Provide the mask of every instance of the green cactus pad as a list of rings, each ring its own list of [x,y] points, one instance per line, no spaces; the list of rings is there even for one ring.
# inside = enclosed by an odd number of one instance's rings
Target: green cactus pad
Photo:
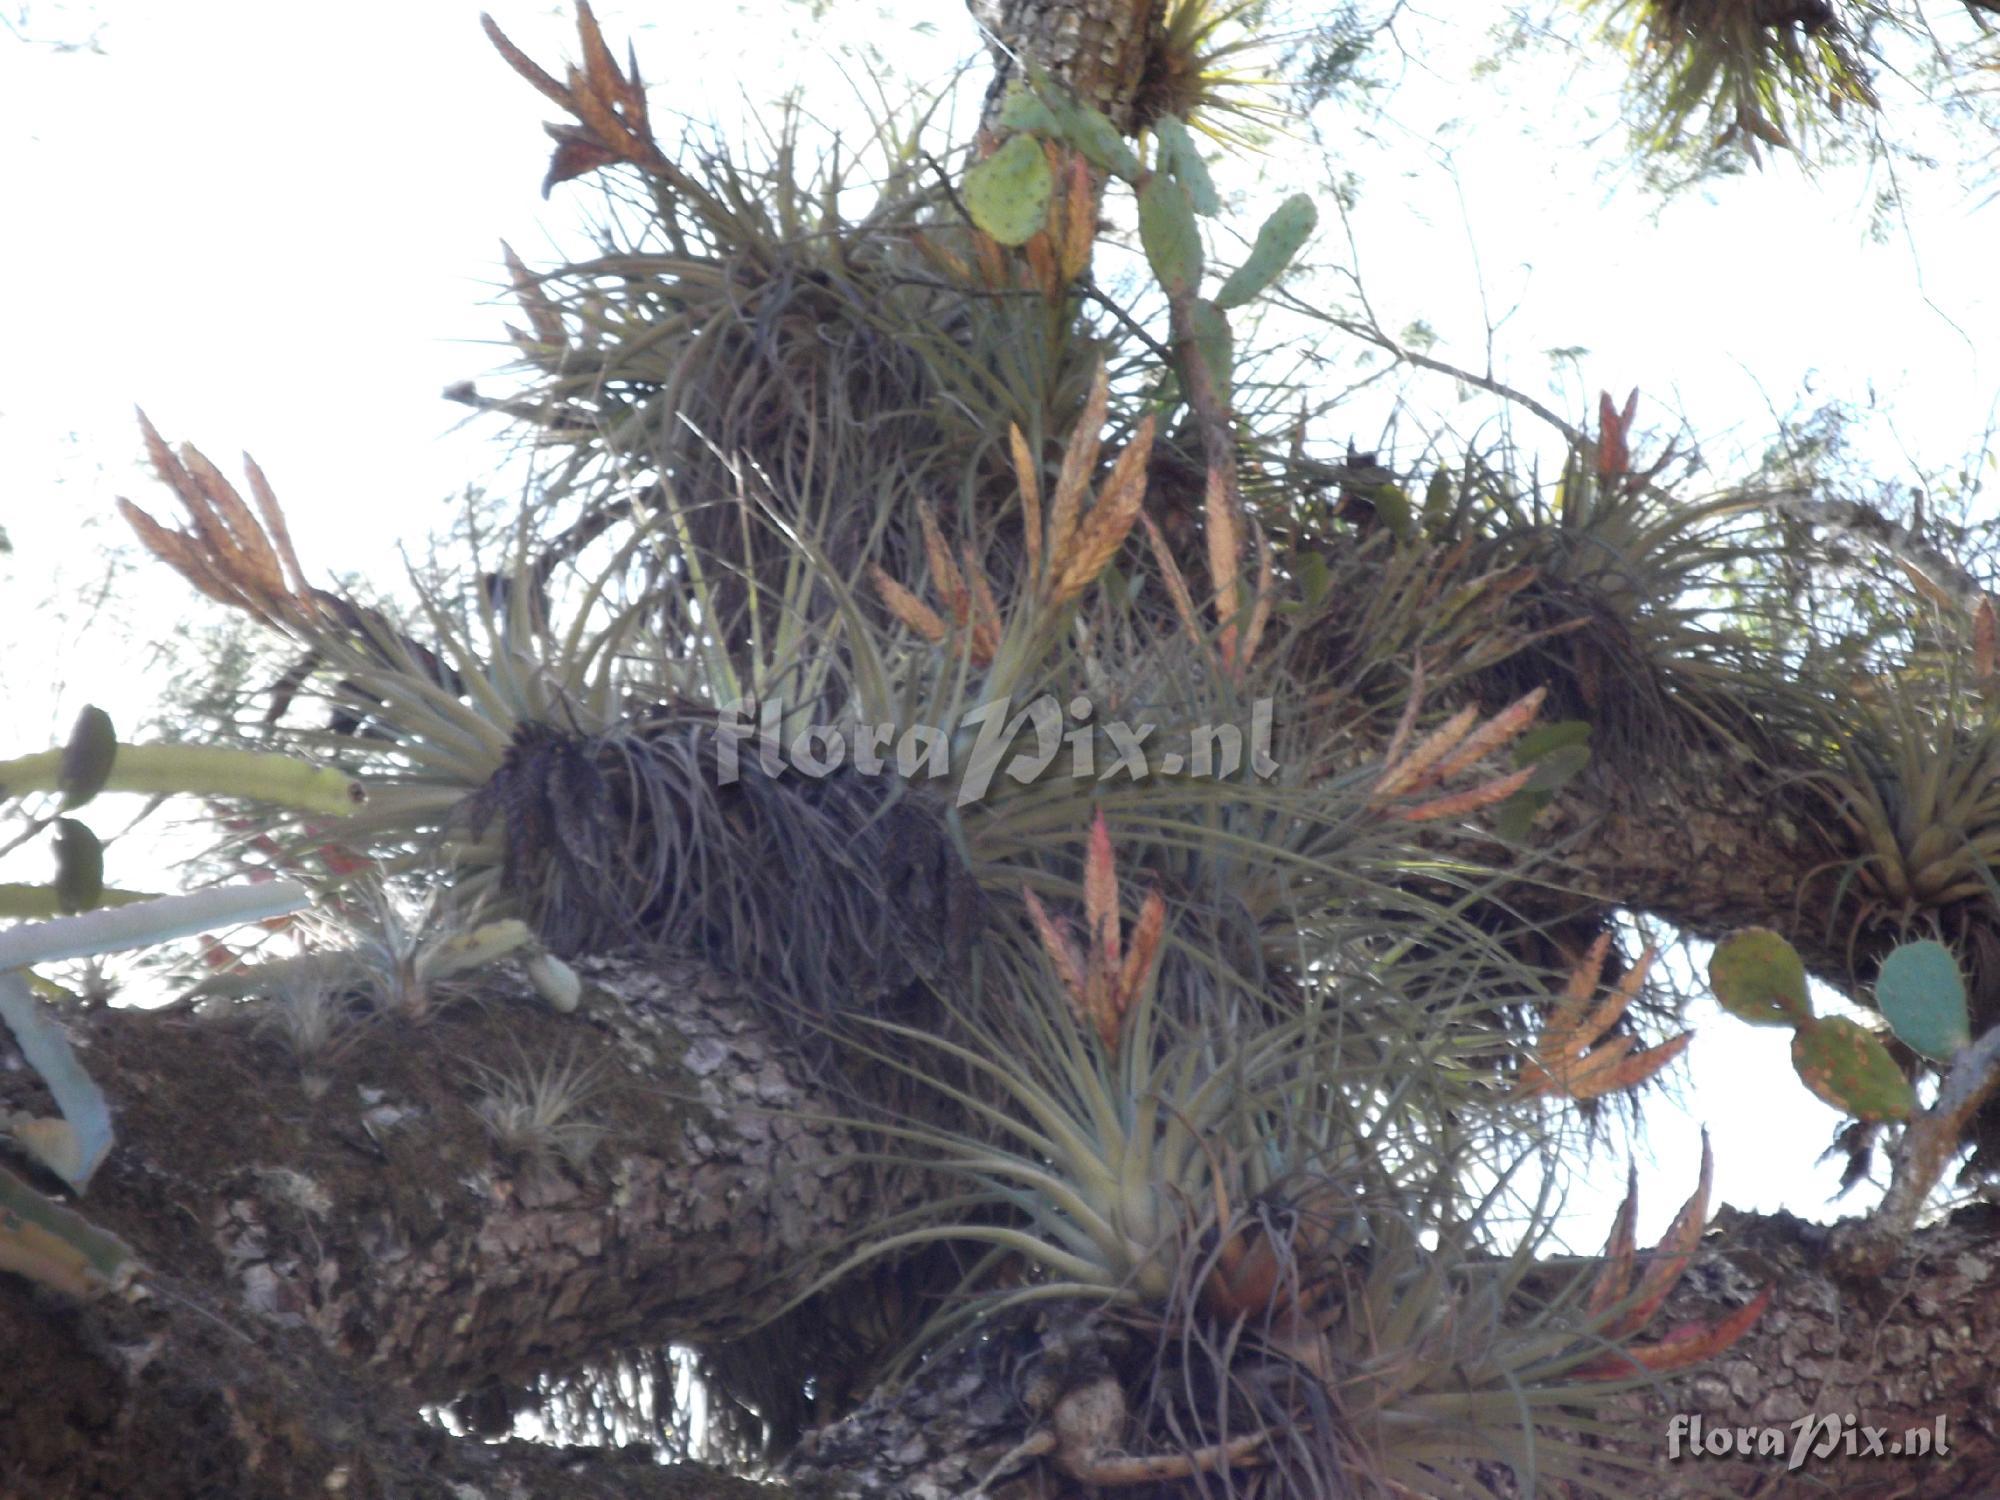
[[[1219,398],[1225,406],[1229,404],[1233,390],[1233,334],[1226,315],[1205,299],[1196,299],[1190,308],[1194,344],[1206,366]]]
[[[964,177],[963,192],[965,207],[977,226],[1003,245],[1021,245],[1043,226],[1054,182],[1040,141],[1031,135],[1015,135],[990,156],[972,166]]]
[[[1223,284],[1214,300],[1225,309],[1244,304],[1265,291],[1282,275],[1317,226],[1317,209],[1313,199],[1304,194],[1296,194],[1278,207],[1260,228],[1248,258]]]
[[[1213,217],[1221,211],[1220,199],[1210,174],[1186,126],[1178,117],[1167,115],[1160,118],[1154,126],[1160,145],[1160,170],[1167,172],[1187,188],[1195,213]]]
[[[1964,981],[1952,952],[1940,943],[1927,940],[1900,945],[1885,959],[1875,984],[1876,1004],[1898,1038],[1929,1059],[1945,1061],[1970,1044],[1971,1034]]]
[[[1710,982],[1719,1002],[1727,1011],[1751,1024],[1801,1026],[1813,1020],[1804,966],[1793,946],[1779,934],[1764,928],[1750,928],[1736,933],[1715,948],[1710,965]]]
[[[1101,111],[1080,102],[1064,100],[1059,110],[1063,139],[1084,155],[1091,164],[1129,182],[1139,177],[1140,165],[1138,159],[1119,131]]]
[[[1792,1048],[1794,1066],[1802,1081],[1820,1098],[1857,1119],[1872,1121],[1907,1119],[1915,1107],[1913,1090],[1877,1037],[1859,1023],[1844,1017],[1832,1017],[1804,1026],[1794,1038]]]
[[[103,895],[105,862],[103,845],[91,829],[79,820],[64,817],[55,821],[57,872],[55,886],[62,911],[66,913],[80,912],[98,906]]]
[[[1156,276],[1171,298],[1187,295],[1200,283],[1203,267],[1203,248],[1190,196],[1184,184],[1158,172],[1148,179],[1138,196],[1140,242]]]

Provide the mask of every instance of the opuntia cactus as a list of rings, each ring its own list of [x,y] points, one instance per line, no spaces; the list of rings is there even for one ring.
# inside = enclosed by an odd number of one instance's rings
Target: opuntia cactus
[[[1842,1016],[1816,1020],[1800,1028],[1792,1044],[1793,1066],[1807,1086],[1823,1100],[1859,1119],[1869,1121],[1902,1120],[1912,1113],[1915,1103],[1912,1088],[1878,1038],[1861,1024]]]
[[[1899,945],[1884,961],[1875,984],[1876,1004],[1898,1038],[1921,1055],[1944,1062],[1971,1043],[1971,1032],[1964,981],[1952,952],[1941,943],[1927,940]]]
[[[1860,1120],[1904,1120],[1916,1109],[1912,1087],[1878,1037],[1865,1026],[1844,1017],[1818,1018],[1813,1015],[1803,961],[1787,939],[1769,929],[1753,928],[1736,933],[1715,948],[1709,978],[1720,1004],[1750,1024],[1795,1027],[1791,1056],[1799,1077],[1818,1097]],[[1883,971],[1892,994],[1910,993],[1924,997],[1919,1004],[1905,1008],[1918,1013],[1918,1029],[1929,1041],[1948,1038],[1949,1007],[1932,997],[1947,996],[1958,975],[1949,953],[1934,943],[1936,954],[1919,954]],[[1957,985],[1962,1016],[1964,988]]]
[[[1710,982],[1720,1004],[1739,1018],[1756,1025],[1808,1026],[1814,1019],[1803,962],[1790,943],[1775,931],[1751,927],[1735,934],[1715,947],[1710,966]]]

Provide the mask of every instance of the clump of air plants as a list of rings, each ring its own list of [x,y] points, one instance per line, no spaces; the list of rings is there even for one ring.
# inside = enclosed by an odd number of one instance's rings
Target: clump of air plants
[[[606,1083],[604,1062],[582,1063],[574,1046],[537,1064],[522,1054],[510,1070],[475,1064],[481,1096],[474,1110],[502,1148],[531,1165],[545,1168],[559,1159],[580,1172],[608,1133],[608,1127],[586,1113],[601,1097]]]
[[[964,1042],[881,1021],[879,1027],[911,1076],[981,1122],[981,1134],[914,1121],[883,1132],[967,1185],[965,1193],[890,1221],[823,1286],[878,1258],[945,1240],[986,1246],[1014,1268],[1004,1279],[979,1278],[917,1337],[921,1350],[1027,1304],[1071,1299],[1079,1315],[1058,1325],[1152,1331],[1157,1352],[1139,1360],[1116,1354],[1117,1335],[1038,1382],[1032,1433],[995,1471],[1041,1459],[1085,1484],[1265,1473],[1286,1496],[1344,1492],[1361,1479],[1384,1479],[1424,1494],[1463,1464],[1503,1463],[1609,1495],[1642,1464],[1565,1445],[1551,1430],[1603,1401],[1613,1382],[1708,1356],[1737,1337],[1760,1307],[1656,1345],[1633,1344],[1678,1276],[1706,1219],[1707,1177],[1643,1277],[1635,1276],[1628,1205],[1603,1272],[1553,1300],[1526,1295],[1536,1244],[1511,1253],[1495,1244],[1511,1167],[1484,1197],[1460,1186],[1487,1149],[1447,1130],[1426,1137],[1382,1120],[1429,1072],[1413,1059],[1423,1035],[1350,1047],[1341,1010],[1306,997],[1290,1017],[1213,992],[1206,1009],[1161,996],[1158,961],[1176,914],[1156,888],[1134,898],[1122,887],[1108,822],[1099,814],[1085,849],[1081,931],[1030,889],[1022,898],[1045,964],[1009,1003],[992,994],[959,1019]],[[1638,1083],[1668,1062],[1685,1039],[1644,1054],[1606,1033],[1634,998],[1644,966],[1600,997],[1601,945],[1578,966],[1520,1069],[1519,1097],[1587,1098]],[[1454,794],[1432,779],[1462,775],[1524,728],[1533,704],[1481,726],[1463,717],[1399,748],[1364,796],[1371,817],[1425,823],[1494,803],[1515,778],[1506,775]],[[1489,1110],[1509,1107],[1500,1090],[1486,1090]]]
[[[528,420],[555,461],[544,487],[546,504],[582,496],[585,514],[557,543],[565,556],[609,525],[665,510],[670,487],[680,500],[674,531],[633,560],[651,583],[666,580],[688,555],[704,562],[745,539],[733,501],[738,469],[753,469],[786,520],[818,535],[839,576],[850,577],[870,558],[899,565],[910,557],[912,499],[986,491],[990,437],[1013,421],[1038,437],[1075,411],[1095,355],[1063,309],[965,284],[971,272],[949,246],[963,241],[945,192],[924,167],[930,116],[883,123],[874,182],[861,181],[854,150],[803,150],[798,112],[789,110],[761,150],[686,131],[663,147],[655,137],[634,61],[621,70],[586,9],[578,13],[582,60],[561,83],[489,25],[489,36],[511,66],[572,118],[550,128],[559,141],[547,186],[605,168],[641,179],[652,218],[639,236],[623,214],[603,222],[604,254],[534,274],[509,253],[508,271],[527,325],[512,331],[526,385],[518,399],[490,399],[464,388],[461,399]],[[753,586],[780,588],[791,556],[775,535],[763,534],[742,570],[714,580],[727,615]],[[868,186],[876,200],[861,213],[846,212]]]
[[[1759,162],[1759,144],[1797,151],[1803,138],[1839,120],[1850,107],[1873,111],[1878,102],[1836,0],[1594,0],[1593,8],[1606,13],[1606,26],[1635,57],[1633,124],[1643,150],[1666,153],[1691,151],[1705,158],[1735,146]]]
[[[338,1058],[358,1033],[360,1022],[348,1004],[351,990],[327,962],[298,966],[278,979],[260,1017],[260,1025],[283,1041],[299,1068],[308,1094],[316,1098],[328,1085],[323,1068]]]
[[[1842,772],[1824,774],[1816,784],[1833,818],[1845,828],[1855,858],[1838,868],[1838,893],[1827,909],[1831,914],[1853,904],[1856,928],[1868,921],[1907,922],[1920,911],[1940,911],[1969,900],[1984,901],[1993,888],[1988,866],[2000,857],[2000,794],[1991,770],[2000,760],[2000,718],[1991,693],[1994,631],[1988,603],[1982,643],[1969,663],[1948,662],[1943,673],[1904,671],[1884,676],[1889,686],[1876,703],[1848,693],[1827,721],[1841,725]]]
[[[1146,130],[1164,116],[1176,116],[1214,134],[1223,134],[1217,116],[1235,116],[1247,121],[1271,122],[1282,115],[1281,109],[1255,99],[1255,89],[1271,87],[1271,79],[1240,65],[1265,46],[1252,25],[1261,6],[1254,0],[1171,0],[1158,10],[1148,38],[1141,80],[1134,99],[1134,130]]]

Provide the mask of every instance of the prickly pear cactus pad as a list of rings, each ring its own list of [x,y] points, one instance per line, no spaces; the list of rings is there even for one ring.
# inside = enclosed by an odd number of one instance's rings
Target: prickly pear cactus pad
[[[1732,1014],[1753,1025],[1803,1026],[1814,1019],[1803,962],[1786,938],[1766,928],[1748,928],[1733,935],[1715,948],[1710,965],[1710,983],[1721,1005]]]
[[[1972,1042],[1965,986],[1955,957],[1943,944],[1928,940],[1899,945],[1884,961],[1875,985],[1877,1006],[1899,1039],[1923,1056],[1945,1062]]]
[[[1879,1040],[1862,1025],[1845,1017],[1833,1017],[1816,1021],[1798,1031],[1792,1046],[1794,1066],[1801,1080],[1820,1098],[1858,1119],[1873,1121],[1905,1120],[1916,1105],[1911,1087]]]

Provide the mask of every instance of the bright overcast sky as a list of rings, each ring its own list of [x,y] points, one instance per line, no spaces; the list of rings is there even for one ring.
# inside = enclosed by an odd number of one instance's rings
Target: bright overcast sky
[[[587,188],[539,198],[550,106],[505,68],[479,33],[476,2],[418,0],[326,6],[80,2],[28,6],[26,36],[98,40],[102,55],[0,36],[0,149],[8,169],[6,357],[0,364],[0,522],[11,535],[17,646],[4,676],[21,750],[48,742],[90,700],[132,725],[151,702],[132,645],[109,631],[35,630],[27,614],[56,584],[73,599],[97,576],[81,538],[116,539],[115,493],[161,509],[165,497],[137,465],[136,402],[171,441],[194,440],[229,473],[247,447],[273,479],[309,568],[382,572],[464,483],[490,473],[499,448],[438,392],[500,365],[497,242],[507,238],[532,265],[578,247]],[[1397,71],[1396,127],[1324,121],[1338,167],[1359,175],[1358,263],[1386,328],[1422,318],[1440,335],[1439,355],[1480,368],[1491,319],[1500,374],[1561,406],[1579,420],[1597,387],[1649,392],[1641,419],[1684,410],[1713,451],[1760,439],[1803,390],[1861,400],[1872,387],[1896,422],[1877,439],[1931,465],[1955,464],[1988,422],[1995,384],[1977,349],[2000,342],[1992,253],[2000,216],[1954,180],[1907,181],[1910,219],[1880,244],[1867,238],[1868,181],[1856,171],[1808,179],[1786,163],[1661,207],[1592,145],[1616,73],[1548,62],[1473,81],[1482,47],[1465,0],[1436,0],[1446,23],[1410,22],[1416,62]],[[819,28],[800,2],[606,4],[596,7],[608,35],[634,38],[658,116],[717,113],[730,122],[801,80],[817,113],[851,120],[855,88],[828,56],[829,43],[877,45],[912,80],[938,79],[977,45],[970,19],[953,0],[836,0]],[[1695,1043],[1694,1113],[1716,1127],[1720,1197],[1823,1216],[1832,1169],[1811,1169],[1836,1119],[1794,1082],[1783,1035],[1709,1016]],[[1666,1175],[1651,1185],[1643,1221],[1656,1229],[1693,1183],[1695,1123],[1658,1108],[1650,1132]],[[575,54],[565,7],[488,0],[505,31],[544,63]],[[154,574],[121,587],[122,612],[147,640],[152,613],[192,607],[187,589]],[[1267,164],[1285,192],[1324,179],[1329,165],[1312,153]],[[1323,234],[1318,258],[1345,262],[1345,248]],[[1586,349],[1573,369],[1545,353]]]

